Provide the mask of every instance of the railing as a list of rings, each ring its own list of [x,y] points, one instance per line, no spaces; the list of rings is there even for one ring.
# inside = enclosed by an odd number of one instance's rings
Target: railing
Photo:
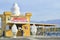
[[[60,32],[46,32],[45,34],[48,36],[60,36]]]

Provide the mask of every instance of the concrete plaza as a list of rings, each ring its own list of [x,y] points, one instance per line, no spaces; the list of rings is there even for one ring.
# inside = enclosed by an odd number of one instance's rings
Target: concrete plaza
[[[0,38],[0,40],[60,40],[60,37],[53,36],[49,37],[51,36],[31,36],[29,37],[23,37],[11,38],[2,38],[4,37]]]

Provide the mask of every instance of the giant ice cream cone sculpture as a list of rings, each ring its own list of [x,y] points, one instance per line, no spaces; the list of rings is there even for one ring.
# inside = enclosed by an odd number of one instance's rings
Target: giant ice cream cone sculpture
[[[20,9],[17,3],[15,3],[12,8],[12,10],[11,10],[14,15],[19,16],[20,14]]]

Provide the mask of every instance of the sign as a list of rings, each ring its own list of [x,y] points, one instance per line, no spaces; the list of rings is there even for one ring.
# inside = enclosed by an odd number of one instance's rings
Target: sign
[[[23,17],[13,17],[12,16],[11,21],[16,22],[27,22],[27,18]]]

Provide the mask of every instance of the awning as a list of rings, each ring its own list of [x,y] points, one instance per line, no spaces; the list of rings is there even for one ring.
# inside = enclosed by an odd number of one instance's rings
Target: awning
[[[18,24],[31,24],[28,22],[17,22],[7,21],[7,23],[11,23]]]

